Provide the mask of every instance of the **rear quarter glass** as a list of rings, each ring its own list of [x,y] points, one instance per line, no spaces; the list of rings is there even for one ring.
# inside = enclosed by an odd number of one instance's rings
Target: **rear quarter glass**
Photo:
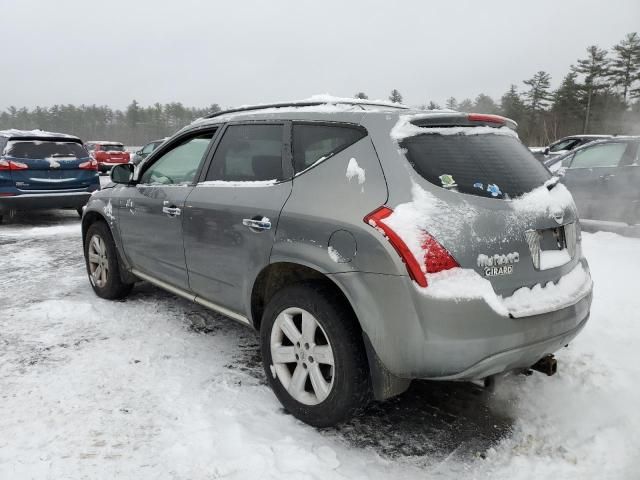
[[[487,134],[472,135],[458,134],[451,135],[431,134],[423,134],[405,139],[400,145],[406,150],[406,158],[417,173],[434,185],[463,193],[492,198],[508,198],[521,195],[539,186],[549,179],[551,174],[517,138],[505,135]]]

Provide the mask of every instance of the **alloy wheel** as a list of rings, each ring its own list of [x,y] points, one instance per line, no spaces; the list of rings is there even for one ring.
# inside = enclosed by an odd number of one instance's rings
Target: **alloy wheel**
[[[335,362],[332,347],[324,330],[315,317],[305,310],[293,307],[282,311],[275,320],[272,328],[270,340],[270,350],[273,367],[272,372],[291,396],[297,401],[306,405],[316,405],[324,401],[332,390],[335,373]]]
[[[91,279],[98,288],[102,288],[107,284],[109,267],[106,245],[101,236],[96,234],[92,236],[89,242],[88,253],[88,260]]]

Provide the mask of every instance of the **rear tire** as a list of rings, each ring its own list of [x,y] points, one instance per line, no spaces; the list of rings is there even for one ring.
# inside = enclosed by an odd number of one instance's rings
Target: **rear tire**
[[[371,397],[371,391],[367,359],[360,328],[349,305],[331,288],[324,284],[316,282],[308,282],[286,287],[276,293],[266,307],[261,324],[261,347],[264,370],[271,387],[286,410],[300,420],[315,427],[329,427],[347,420],[366,406]]]
[[[131,291],[133,284],[123,282],[121,278],[117,250],[109,228],[104,222],[99,221],[92,224],[88,229],[85,238],[84,251],[86,267],[90,282],[94,291],[99,297],[112,300],[126,297]]]

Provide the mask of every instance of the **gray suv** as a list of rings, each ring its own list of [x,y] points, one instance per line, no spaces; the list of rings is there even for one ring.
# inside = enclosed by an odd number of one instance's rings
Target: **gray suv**
[[[114,300],[127,296],[135,282],[143,280],[219,312],[259,331],[265,376],[287,411],[313,426],[329,426],[348,419],[371,399],[382,400],[405,391],[412,379],[488,381],[505,372],[539,370],[551,374],[556,370],[552,354],[575,337],[588,320],[593,288],[588,266],[581,252],[579,223],[571,195],[518,140],[512,121],[493,115],[416,111],[395,105],[341,101],[334,103],[313,102],[252,107],[216,113],[181,130],[150,155],[139,167],[118,164],[111,173],[113,183],[91,197],[82,221],[86,266],[92,287],[98,296]]]

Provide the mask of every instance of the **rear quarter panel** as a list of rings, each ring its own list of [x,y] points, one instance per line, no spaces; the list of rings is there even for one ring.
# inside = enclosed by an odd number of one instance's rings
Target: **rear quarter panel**
[[[325,273],[360,271],[399,274],[398,266],[390,255],[392,250],[377,231],[362,220],[366,215],[387,201],[387,187],[381,166],[370,138],[365,137],[336,155],[320,163],[294,178],[292,192],[281,213],[271,259],[272,263],[285,261],[303,264]],[[347,168],[351,159],[355,159],[359,167],[364,170],[364,183],[359,183],[358,177],[347,178]],[[335,251],[329,253],[330,244]]]

